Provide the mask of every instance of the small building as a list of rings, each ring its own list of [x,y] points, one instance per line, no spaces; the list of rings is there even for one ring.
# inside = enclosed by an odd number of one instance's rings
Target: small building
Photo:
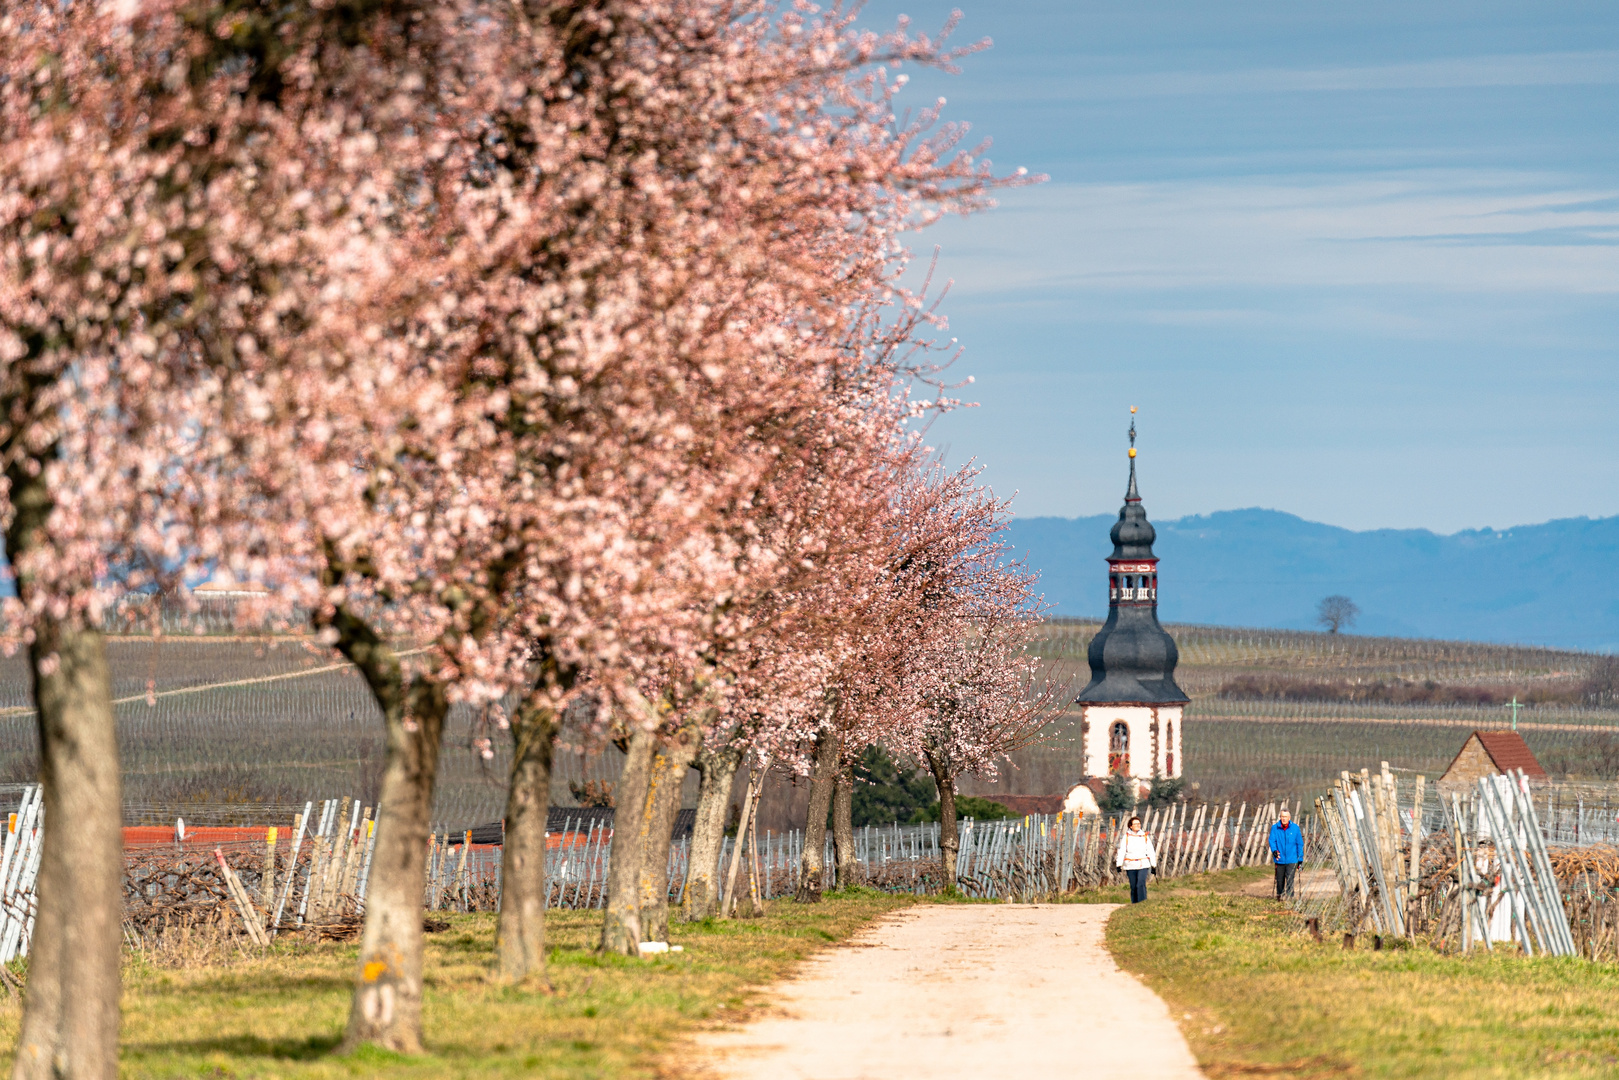
[[[1135,425],[1130,427],[1129,478],[1123,507],[1110,535],[1115,548],[1108,558],[1109,618],[1087,648],[1091,679],[1076,700],[1081,712],[1086,777],[1096,784],[1114,774],[1143,783],[1155,776],[1174,779],[1183,775],[1184,759],[1181,742],[1182,717],[1189,698],[1174,681],[1179,649],[1158,621],[1158,562],[1152,546],[1157,536],[1143,507],[1136,476]]]
[[[1479,777],[1506,773],[1521,769],[1530,780],[1543,780],[1549,777],[1521,735],[1514,731],[1506,730],[1476,731],[1472,733],[1438,782],[1439,789],[1445,792],[1471,790]]]

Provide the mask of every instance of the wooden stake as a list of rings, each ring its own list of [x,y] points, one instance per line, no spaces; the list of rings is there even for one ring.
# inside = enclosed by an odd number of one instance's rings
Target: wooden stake
[[[1424,775],[1417,775],[1413,800],[1409,881],[1409,911],[1407,917],[1407,927],[1408,937],[1414,937],[1414,926],[1417,914],[1418,897],[1421,872],[1422,826],[1421,822],[1426,779]]]
[[[276,856],[277,828],[269,827],[266,833],[265,849],[260,882],[260,900],[267,917],[273,908],[276,891]]]
[[[268,944],[268,939],[252,904],[238,877],[225,860],[221,848],[216,847],[216,859],[228,892],[242,919],[245,930],[255,945],[263,946]]]
[[[729,918],[735,898],[735,887],[743,854],[743,847],[746,831],[750,823],[759,786],[760,776],[750,770],[750,775],[736,837],[722,901],[720,918]]]

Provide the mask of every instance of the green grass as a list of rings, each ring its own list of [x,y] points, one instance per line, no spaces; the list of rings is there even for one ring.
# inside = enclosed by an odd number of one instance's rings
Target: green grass
[[[913,898],[849,889],[813,906],[775,901],[764,919],[675,925],[670,938],[686,951],[642,960],[598,955],[592,950],[602,920],[599,912],[553,912],[548,920],[551,992],[500,986],[487,979],[495,923],[493,915],[451,915],[451,928],[428,937],[424,1056],[411,1058],[370,1050],[344,1057],[333,1053],[345,1025],[356,949],[353,945],[279,946],[268,955],[225,965],[180,969],[154,967],[132,961],[125,970],[122,1076],[131,1077],[323,1078],[386,1075],[424,1080],[467,1077],[632,1078],[668,1075],[659,1061],[682,1036],[705,1024],[745,1016],[759,986],[783,975],[808,954],[842,940],[873,917],[910,904]],[[16,1004],[0,1005],[0,1046],[14,1045],[20,1011]]]
[[[1263,870],[1210,875],[1203,886],[1159,889],[1148,903],[1119,910],[1108,923],[1108,944],[1116,959],[1165,999],[1209,1076],[1526,1077],[1609,1077],[1619,1074],[1619,966],[1568,959],[1531,959],[1498,953],[1464,958],[1441,956],[1424,947],[1345,951],[1338,940],[1317,944],[1301,931],[1298,917],[1268,901],[1237,895],[1234,888]]]

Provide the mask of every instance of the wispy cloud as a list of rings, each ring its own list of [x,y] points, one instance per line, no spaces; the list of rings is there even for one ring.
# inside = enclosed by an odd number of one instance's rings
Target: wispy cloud
[[[957,295],[969,299],[1045,293],[1077,294],[1248,288],[1288,290],[1385,287],[1450,294],[1553,293],[1594,296],[1619,292],[1619,190],[1587,190],[1534,174],[1448,171],[1339,178],[1223,178],[1118,184],[1053,184],[1013,195],[991,216],[944,227],[928,237],[944,244],[947,271],[957,279]]]
[[[1592,50],[1452,57],[1374,65],[1251,68],[1146,72],[1094,73],[1094,65],[1082,57],[1040,59],[1020,65],[1019,73],[997,79],[993,87],[974,90],[975,101],[1032,100],[1094,102],[1154,98],[1313,93],[1340,93],[1619,84],[1619,51]]]

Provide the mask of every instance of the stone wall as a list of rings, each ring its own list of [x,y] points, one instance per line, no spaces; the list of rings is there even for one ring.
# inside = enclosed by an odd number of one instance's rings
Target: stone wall
[[[1470,789],[1480,777],[1497,774],[1499,770],[1475,734],[1468,739],[1455,761],[1439,781],[1439,789],[1443,791]]]

